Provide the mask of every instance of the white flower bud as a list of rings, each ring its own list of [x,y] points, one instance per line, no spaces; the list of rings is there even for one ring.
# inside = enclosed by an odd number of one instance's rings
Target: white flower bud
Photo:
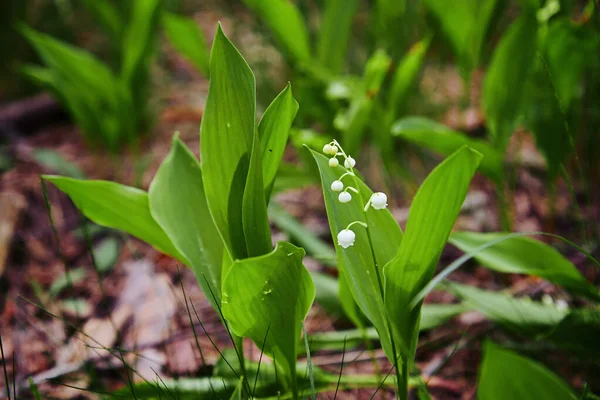
[[[339,160],[337,158],[333,157],[334,158],[329,159],[329,166],[331,167],[335,167],[339,165]]]
[[[371,197],[371,204],[374,209],[378,210],[385,209],[387,206],[387,195],[381,192],[376,192],[378,193],[374,193]]]
[[[356,164],[356,162],[352,157],[348,156],[345,160],[344,162],[344,166],[349,169],[349,168],[353,168]]]
[[[338,241],[338,245],[340,245],[344,249],[354,245],[355,240],[356,236],[355,234],[352,230],[348,229],[344,229],[339,232],[337,236]]]
[[[569,306],[566,300],[562,299],[558,299],[557,301],[556,299],[555,305],[556,309],[560,311],[567,311],[569,308]]]
[[[336,180],[332,182],[331,186],[331,190],[337,192],[338,192],[342,191],[344,187],[343,183],[339,180]]]
[[[338,151],[338,147],[335,145],[330,145],[330,154],[332,155],[336,155]]]
[[[327,145],[324,145],[323,149],[323,153],[326,154],[331,154],[331,147],[333,147],[329,144],[325,144]]]
[[[341,192],[338,197],[338,200],[342,203],[348,203],[352,198],[351,194],[347,192]]]
[[[542,303],[547,306],[552,306],[554,305],[554,301],[552,297],[548,294],[544,294],[541,299]]]

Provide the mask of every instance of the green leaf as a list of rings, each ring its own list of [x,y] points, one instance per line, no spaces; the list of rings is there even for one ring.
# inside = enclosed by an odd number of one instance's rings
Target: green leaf
[[[117,238],[112,237],[108,237],[96,245],[93,250],[94,251],[95,265],[99,273],[105,273],[111,270],[119,259],[121,247],[119,242]]]
[[[338,296],[338,280],[326,274],[315,271],[309,271],[315,287],[315,300],[332,318],[343,317],[345,314]]]
[[[547,306],[537,302],[533,302],[529,299],[519,299],[507,294],[482,290],[471,286],[452,283],[447,286],[452,292],[465,301],[465,303],[478,310],[488,318],[494,322],[502,325],[516,332],[534,337],[547,334],[566,316],[566,311],[562,311],[553,306]]]
[[[203,33],[198,23],[192,18],[187,17],[165,12],[162,20],[166,35],[170,43],[200,71],[208,78],[210,70],[210,52]]]
[[[480,369],[477,396],[481,400],[498,400],[511,399],[534,400],[544,399],[565,400],[576,400],[577,398],[565,382],[559,377],[541,364],[510,351],[502,348],[492,342],[488,341],[484,346],[483,362]]]
[[[206,201],[202,174],[198,160],[179,138],[174,137],[169,155],[163,161],[154,178],[149,190],[150,209],[152,216],[168,236],[179,252],[185,256],[207,298],[217,310],[221,300],[221,270],[224,247],[222,240],[215,226]]]
[[[428,37],[420,41],[413,46],[400,62],[395,71],[392,80],[390,89],[387,100],[388,118],[390,122],[394,120],[398,114],[405,106],[407,100],[416,84],[417,79],[422,69],[427,51],[432,37]]]
[[[77,165],[65,159],[61,154],[54,150],[50,149],[44,149],[40,148],[33,150],[32,156],[38,163],[54,172],[55,172],[74,178],[81,179],[85,178],[85,175]]]
[[[331,73],[336,74],[341,73],[343,68],[348,44],[351,35],[352,23],[360,2],[357,0],[326,0],[324,6],[319,32],[317,48],[318,59],[321,66],[328,69]]]
[[[359,221],[367,224],[367,229],[357,226],[353,230],[356,235],[355,245],[343,250],[339,245],[335,244],[338,260],[338,268],[344,272],[350,290],[356,302],[364,314],[373,324],[381,335],[382,345],[388,356],[393,359],[393,354],[383,299],[382,289],[379,280],[382,266],[394,257],[402,240],[402,232],[389,210],[375,210],[370,207],[366,213],[362,210],[373,192],[360,180],[349,176],[343,179],[345,184],[353,186],[359,190],[360,194],[353,194],[353,199],[348,203],[340,203],[337,198],[338,194],[330,189],[332,182],[340,177],[346,170],[340,166],[331,168],[326,157],[316,152],[311,151],[320,171],[324,197],[332,236],[337,244],[337,234],[352,222]],[[371,248],[370,242],[376,245]]]
[[[345,112],[338,114],[334,122],[335,127],[342,131],[343,143],[344,147],[349,154],[356,153],[359,149],[363,135],[368,125],[372,121],[371,117],[375,102],[391,63],[391,58],[382,50],[378,50],[371,56],[367,62],[362,80],[360,89],[352,98],[350,106]]]
[[[461,0],[450,2],[443,0],[425,0],[424,4],[439,22],[441,28],[451,43],[457,55],[461,74],[465,80],[469,80],[470,74],[478,65],[482,47],[491,22],[497,9],[504,2],[496,0]]]
[[[600,294],[597,288],[586,280],[585,278],[573,264],[552,247],[532,238],[524,237],[511,237],[474,254],[475,258],[484,266],[503,273],[512,273],[534,275],[548,280],[575,292],[588,296],[596,300],[600,299]],[[472,253],[479,247],[491,242],[500,240],[511,234],[499,233],[454,232],[450,238],[450,243],[467,253]]]
[[[486,114],[489,129],[495,140],[497,149],[504,151],[523,111],[522,107],[524,98],[524,88],[535,60],[537,28],[537,20],[534,12],[525,12],[517,21],[512,24],[502,38],[495,51],[484,82],[483,107]]]
[[[235,261],[224,279],[222,310],[235,335],[252,339],[256,345],[277,360],[277,365],[282,368],[285,379],[295,388],[296,376],[296,358],[300,341],[301,325],[315,297],[315,291],[313,283],[308,272],[302,264],[304,250],[285,242],[280,242],[275,249],[267,255]]]
[[[256,96],[254,75],[241,55],[218,26],[211,53],[211,76],[208,96],[201,125],[201,160],[204,179],[204,186],[208,204],[216,226],[225,243],[226,247],[233,258],[246,258],[247,252],[242,219],[242,203],[255,131],[255,106]]]
[[[255,257],[269,253],[273,247],[272,242],[263,182],[261,145],[259,139],[258,134],[255,130],[254,134],[252,150],[246,183],[243,196],[242,209],[242,213],[243,231],[247,249],[247,253],[249,257]]]
[[[482,158],[481,154],[470,148],[463,147],[445,160],[434,169],[423,183],[414,198],[410,209],[404,238],[396,255],[383,269],[385,277],[385,305],[391,320],[391,326],[403,355],[409,360],[413,359],[417,340],[421,303],[412,309],[409,306],[413,298],[432,278],[440,256],[466,196],[469,184]]]
[[[296,62],[307,62],[311,59],[311,54],[308,31],[304,22],[302,15],[294,3],[287,0],[244,0],[245,4],[255,12],[270,29],[278,42],[283,46],[286,53]]]
[[[312,231],[291,215],[280,205],[272,202],[269,206],[269,215],[275,225],[281,230],[288,234],[293,241],[305,249],[309,255],[327,265],[331,266],[335,266],[336,262],[336,254],[334,249],[329,245],[323,241]]]
[[[498,151],[485,141],[470,138],[464,133],[452,130],[444,125],[423,117],[406,117],[396,122],[392,127],[392,134],[406,140],[434,151],[440,154],[447,156],[466,145],[478,151],[484,156],[481,162],[480,169],[485,175],[497,182],[501,182],[504,175],[503,157]]]
[[[87,217],[99,225],[124,231],[150,244],[162,252],[187,263],[185,257],[178,252],[166,234],[151,216],[149,206],[148,194],[141,190],[112,182],[91,180],[83,180],[54,176],[45,176],[44,178],[52,183],[70,197],[80,211]]]
[[[266,201],[268,202],[275,180],[276,175],[283,156],[292,124],[298,110],[298,104],[293,96],[290,83],[273,101],[266,110],[259,124],[258,129],[261,147],[262,163],[263,180],[266,196]]]
[[[309,341],[311,344],[311,351],[326,350],[343,350],[344,340],[346,340],[346,349],[348,349],[362,345],[365,339],[375,341],[379,341],[379,336],[376,329],[371,327],[351,330],[316,333],[309,335]],[[422,313],[420,323],[420,331],[426,331],[437,327],[447,322],[461,313],[470,309],[463,304],[425,304],[422,308]]]

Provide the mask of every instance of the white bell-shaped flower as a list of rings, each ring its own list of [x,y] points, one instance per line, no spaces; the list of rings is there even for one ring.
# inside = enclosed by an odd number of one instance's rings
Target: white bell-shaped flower
[[[331,152],[331,147],[333,147],[329,144],[325,144],[327,145],[324,145],[323,149],[323,153],[326,154],[330,154]]]
[[[355,240],[356,236],[354,232],[352,230],[348,229],[343,229],[338,233],[337,237],[338,241],[338,245],[345,249],[349,247],[354,245]]]
[[[336,158],[334,157],[329,159],[329,166],[331,167],[335,167],[339,165],[339,160]]]
[[[339,180],[334,180],[331,185],[331,189],[332,191],[339,192],[343,190],[344,186],[343,182],[342,182]]]
[[[558,311],[567,311],[569,310],[569,306],[566,300],[562,299],[557,299],[555,303],[555,306]]]
[[[335,156],[336,155],[338,151],[338,147],[335,145],[330,144],[326,144],[323,148],[323,153],[329,155]]]
[[[381,192],[377,192],[372,195],[371,200],[371,204],[374,209],[378,210],[385,209],[387,206],[387,196],[386,194]]]
[[[345,168],[349,169],[354,167],[356,164],[356,160],[349,156],[345,159],[344,164]]]
[[[338,200],[342,203],[348,203],[352,198],[351,194],[347,192],[341,192],[338,197]]]

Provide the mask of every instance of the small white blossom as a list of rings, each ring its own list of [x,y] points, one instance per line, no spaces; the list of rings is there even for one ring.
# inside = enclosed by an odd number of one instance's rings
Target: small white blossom
[[[385,209],[387,206],[387,195],[381,192],[376,192],[378,193],[374,193],[371,197],[371,204],[374,209],[378,210]]]
[[[344,229],[339,232],[337,236],[338,241],[338,245],[340,245],[344,249],[354,245],[355,240],[356,236],[355,234],[352,230],[348,229]]]
[[[356,165],[356,161],[351,157],[349,156],[345,159],[344,164],[345,168],[352,168]]]
[[[339,165],[339,160],[337,158],[333,157],[334,158],[329,159],[329,166],[331,167],[335,167]]]
[[[323,153],[326,154],[331,154],[331,147],[333,147],[329,144],[325,144],[327,145],[324,145],[323,149]]]
[[[352,198],[351,194],[347,192],[343,192],[339,194],[338,199],[341,203],[348,203]]]
[[[542,303],[547,306],[552,306],[554,305],[554,301],[552,297],[548,294],[544,294],[541,299]]]
[[[332,182],[331,186],[331,190],[337,192],[338,192],[342,191],[344,187],[343,183],[339,180],[336,180]]]
[[[569,306],[566,300],[562,299],[558,299],[555,303],[556,309],[560,311],[567,311],[569,308]]]

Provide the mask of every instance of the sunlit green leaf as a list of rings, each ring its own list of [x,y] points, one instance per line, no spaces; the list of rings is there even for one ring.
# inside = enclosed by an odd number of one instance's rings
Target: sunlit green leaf
[[[186,263],[185,257],[178,252],[166,234],[151,216],[149,206],[148,195],[144,191],[112,182],[91,180],[83,180],[54,176],[45,176],[44,178],[52,183],[71,198],[79,210],[87,217],[99,225],[124,231],[150,244],[164,253],[172,256]]]
[[[235,261],[224,279],[222,309],[225,317],[234,333],[239,336],[251,338],[257,346],[276,359],[285,379],[295,388],[296,358],[300,341],[301,325],[315,297],[315,289],[309,273],[301,263],[305,251],[285,242],[280,242],[274,251],[267,255]]]
[[[481,251],[474,253],[475,258],[483,265],[499,272],[525,274],[541,277],[569,289],[596,299],[600,299],[598,289],[588,282],[572,263],[552,247],[534,239],[526,237],[515,237],[500,241],[504,237],[510,234],[503,233],[454,232],[450,238],[450,242],[465,252],[472,253],[479,247],[493,241],[499,241],[498,243]]]
[[[221,299],[221,268],[224,245],[214,224],[206,201],[200,164],[196,158],[180,139],[174,138],[169,154],[163,161],[154,178],[149,190],[150,211],[153,217],[169,237],[180,253],[184,255],[195,274],[199,284],[203,289],[207,298],[215,306],[219,304]]]
[[[200,71],[208,78],[210,71],[210,52],[203,33],[198,23],[192,18],[187,17],[165,12],[163,15],[163,24],[166,35],[170,43]]]
[[[436,122],[422,117],[407,117],[396,122],[392,127],[392,134],[406,140],[427,148],[443,155],[447,156],[466,145],[478,151],[484,156],[481,162],[480,171],[495,181],[501,181],[504,174],[503,158],[498,151],[485,141],[470,138],[465,134],[451,129],[442,124]]]
[[[265,190],[267,203],[268,202],[279,166],[281,162],[288,138],[290,129],[299,107],[292,94],[291,85],[288,85],[272,102],[265,112],[260,122],[258,129],[261,147],[262,161],[263,183]]]
[[[481,400],[500,400],[511,399],[534,400],[544,399],[567,400],[576,400],[577,398],[565,382],[559,377],[541,364],[508,350],[504,349],[493,343],[488,341],[484,347],[483,362],[480,369],[477,396]]]
[[[488,127],[495,140],[497,148],[504,151],[523,111],[522,106],[524,98],[524,89],[535,59],[536,45],[537,20],[534,12],[524,12],[509,28],[502,38],[494,53],[493,58],[486,75],[484,85],[483,106],[486,114]]]
[[[233,259],[247,257],[247,252],[242,219],[242,204],[255,129],[255,81],[253,73],[241,55],[218,26],[211,53],[211,76],[208,96],[201,125],[201,159],[204,181],[204,186],[208,204],[216,225]]]
[[[383,269],[385,277],[385,304],[391,320],[391,325],[402,354],[410,360],[413,358],[416,345],[420,313],[420,304],[412,309],[409,306],[413,298],[431,279],[436,268],[439,257],[458,215],[467,193],[470,182],[482,158],[481,154],[467,147],[463,147],[445,160],[434,169],[423,183],[414,198],[410,209],[404,238],[396,255]]]

